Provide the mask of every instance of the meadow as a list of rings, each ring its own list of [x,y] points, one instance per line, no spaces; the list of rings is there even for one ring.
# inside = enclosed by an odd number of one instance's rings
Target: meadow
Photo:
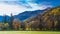
[[[54,31],[0,31],[0,34],[60,34],[60,32]]]

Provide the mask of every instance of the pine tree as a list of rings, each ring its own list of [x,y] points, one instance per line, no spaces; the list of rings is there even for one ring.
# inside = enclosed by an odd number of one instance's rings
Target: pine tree
[[[14,17],[13,16],[11,12],[10,23],[10,28],[13,29],[13,26],[12,25]]]

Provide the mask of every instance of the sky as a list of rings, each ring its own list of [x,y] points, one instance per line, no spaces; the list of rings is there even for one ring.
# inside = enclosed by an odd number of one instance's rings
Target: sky
[[[49,7],[53,7],[60,6],[60,0],[0,0],[0,15],[5,15],[5,14],[9,16],[10,16],[11,12],[13,15],[16,15],[25,11],[29,11],[38,10],[43,10]]]

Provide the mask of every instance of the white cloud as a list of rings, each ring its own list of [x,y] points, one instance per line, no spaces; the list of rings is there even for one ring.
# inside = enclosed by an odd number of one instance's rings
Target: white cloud
[[[0,15],[1,15],[5,14],[10,16],[10,15],[12,12],[14,16],[15,15],[24,11],[25,9],[26,11],[26,7],[18,5],[11,5],[3,3],[0,3]]]
[[[1,2],[0,5],[0,15],[4,15],[5,14],[10,16],[11,13],[13,13],[13,15],[16,15],[25,11],[29,11],[36,10],[42,10],[48,8],[46,7],[50,7],[50,5],[46,6],[41,4],[39,5],[35,3],[26,2],[29,3],[25,5],[29,5],[27,6],[31,7],[33,8],[29,8],[26,6],[18,4],[12,4]]]
[[[32,8],[34,10],[43,10],[49,7],[53,7],[50,5],[45,5],[41,3],[41,4],[34,3],[28,2],[28,3]]]
[[[1,1],[18,1],[16,0],[0,0]]]

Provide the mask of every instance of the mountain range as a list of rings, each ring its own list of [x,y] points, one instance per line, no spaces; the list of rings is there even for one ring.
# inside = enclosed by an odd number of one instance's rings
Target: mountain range
[[[15,15],[12,17],[20,19],[22,21],[33,16],[35,16],[39,14],[44,12],[46,10],[36,10],[32,11],[27,11],[17,14],[19,15]],[[0,22],[4,22],[3,21],[4,18],[2,17],[5,17],[0,15]],[[10,17],[11,16],[6,15],[6,20],[9,21]]]

